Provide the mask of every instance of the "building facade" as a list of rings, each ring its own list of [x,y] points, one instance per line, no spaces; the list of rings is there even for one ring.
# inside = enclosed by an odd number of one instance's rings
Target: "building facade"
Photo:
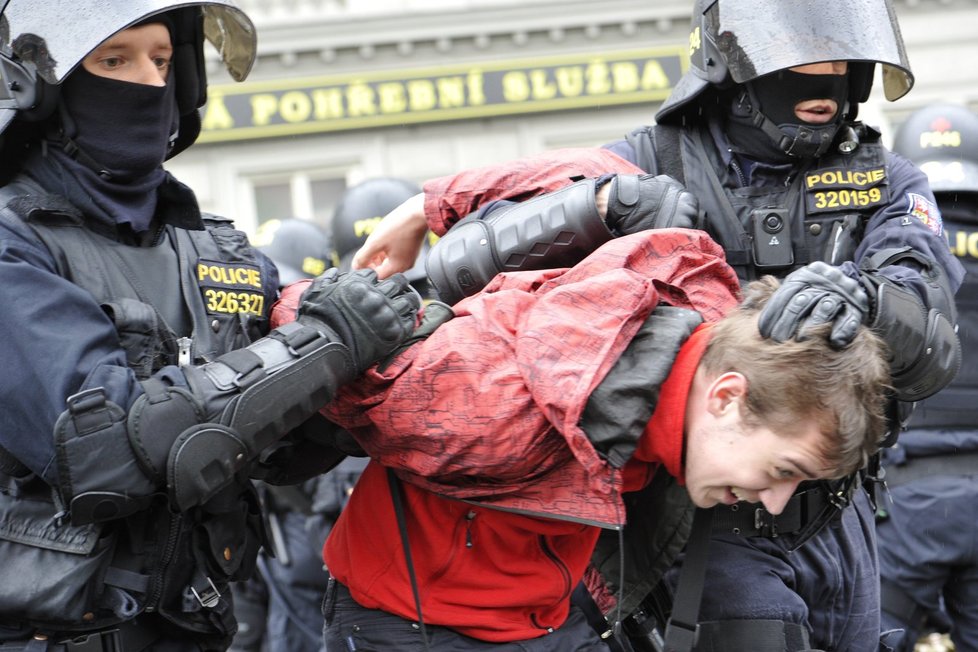
[[[197,145],[168,163],[169,169],[195,189],[204,209],[234,217],[241,228],[251,232],[268,219],[298,217],[326,225],[343,189],[371,176],[395,176],[418,182],[463,168],[492,163],[553,148],[597,145],[622,137],[629,128],[648,123],[687,65],[691,0],[238,0],[258,27],[259,57],[247,82],[232,83],[214,56],[210,62],[211,90],[203,114],[204,129]],[[917,85],[897,103],[886,103],[876,91],[860,116],[889,134],[913,109],[941,99],[978,108],[978,44],[973,28],[978,22],[978,0],[894,0]]]

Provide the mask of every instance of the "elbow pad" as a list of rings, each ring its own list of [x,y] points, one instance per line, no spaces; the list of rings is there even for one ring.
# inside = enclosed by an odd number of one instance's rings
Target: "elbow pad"
[[[426,272],[442,301],[451,305],[483,289],[498,273],[566,267],[575,265],[602,244],[612,239],[612,234],[599,213],[595,202],[596,182],[593,178],[572,183],[565,188],[490,213],[481,220],[470,215],[459,222],[433,246],[427,257]]]
[[[69,398],[67,410],[59,417],[55,434],[62,496],[70,511],[72,523],[81,524],[119,518],[145,508],[164,486],[173,508],[181,511],[202,503],[231,482],[261,451],[299,425],[332,399],[338,386],[357,375],[349,349],[320,330],[295,322],[282,326],[246,348],[230,352],[205,365],[183,368],[189,387],[173,387],[153,378],[143,381],[144,392],[127,412],[107,399],[102,388],[91,389]]]
[[[923,301],[915,292],[903,288],[875,271],[880,268],[864,270],[862,276],[863,283],[873,300],[873,312],[870,325],[887,343],[890,356],[891,380],[896,398],[902,401],[915,402],[931,396],[947,386],[955,376],[961,364],[961,346],[957,334],[955,303],[946,276],[939,266],[908,250],[881,252],[888,255],[885,266],[904,259],[912,259],[921,267],[920,272],[928,290]]]

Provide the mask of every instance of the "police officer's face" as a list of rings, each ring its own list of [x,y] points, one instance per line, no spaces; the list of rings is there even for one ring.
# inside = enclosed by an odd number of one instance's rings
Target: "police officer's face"
[[[795,105],[795,114],[802,121],[811,124],[823,124],[832,121],[839,109],[838,103],[834,100],[829,98],[803,100]],[[804,74],[817,75],[845,75],[848,69],[848,62],[843,61],[810,64],[791,68],[792,71]]]
[[[92,74],[122,81],[157,86],[164,86],[168,77],[173,50],[168,29],[161,23],[150,23],[121,31],[105,41],[83,60],[83,67]]]
[[[728,373],[711,380],[698,373],[690,392],[687,407],[684,475],[688,492],[694,504],[700,507],[710,507],[720,504],[732,504],[742,500],[762,504],[771,514],[779,514],[801,481],[831,476],[831,472],[825,469],[818,450],[825,437],[815,419],[799,420],[793,433],[776,433],[766,427],[746,424],[743,418],[747,386],[747,380],[740,374]]]

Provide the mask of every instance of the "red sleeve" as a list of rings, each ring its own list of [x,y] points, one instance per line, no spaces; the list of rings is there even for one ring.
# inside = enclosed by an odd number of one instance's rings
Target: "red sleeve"
[[[609,150],[601,148],[565,148],[495,165],[464,171],[454,175],[433,179],[424,184],[426,219],[433,232],[441,236],[458,221],[488,202],[503,199],[520,201],[564,187],[577,178],[594,178],[608,173],[643,174],[644,171]]]
[[[286,287],[281,291],[280,296],[273,306],[270,317],[270,328],[275,328],[296,320],[295,319],[301,296],[306,289],[311,283],[313,279],[303,279],[293,283]]]
[[[698,310],[708,322],[716,320],[735,304],[739,286],[735,274],[723,261],[723,252],[703,231],[663,229],[618,238],[604,245],[574,268],[498,275],[482,292],[455,305],[456,317],[381,367],[370,368],[360,379],[341,388],[323,414],[349,430],[372,458],[405,474],[408,481],[458,497],[470,497],[524,485],[526,479],[556,468],[572,454],[593,477],[607,478],[608,473],[598,473],[603,464],[578,423],[589,396],[653,308],[661,301]]]

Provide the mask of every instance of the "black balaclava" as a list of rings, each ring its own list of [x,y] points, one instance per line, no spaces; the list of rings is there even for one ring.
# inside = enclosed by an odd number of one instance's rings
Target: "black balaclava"
[[[117,225],[128,224],[136,234],[147,231],[156,210],[157,190],[167,177],[162,166],[179,125],[179,113],[176,102],[174,72],[172,66],[165,86],[161,87],[112,79],[95,75],[80,66],[62,84],[59,110],[61,125],[60,142],[48,146],[48,156],[69,174],[90,200],[83,208]],[[156,16],[156,21],[166,25],[172,34],[172,24]]]
[[[783,70],[759,78],[733,89],[727,131],[735,151],[755,159],[775,163],[820,156],[827,152],[840,128],[847,112],[849,75],[816,75]],[[800,102],[813,99],[832,99],[839,105],[836,114],[829,123],[816,124],[799,121],[793,108]]]

